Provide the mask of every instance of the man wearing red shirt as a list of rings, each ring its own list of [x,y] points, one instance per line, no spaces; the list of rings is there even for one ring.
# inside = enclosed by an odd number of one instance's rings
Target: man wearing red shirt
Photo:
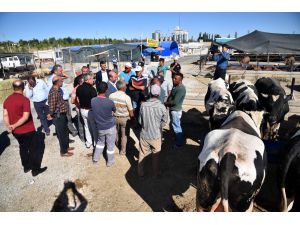
[[[13,89],[14,91],[12,95],[8,96],[3,105],[4,110],[3,119],[8,132],[11,132],[17,140],[19,144],[21,161],[24,169],[25,173],[32,170],[32,175],[36,176],[40,173],[44,172],[48,167],[40,168],[40,162],[38,153],[36,151],[36,147],[34,146],[36,134],[35,128],[32,117],[30,107],[30,100],[23,95],[24,87],[23,81],[19,80],[15,80],[13,83]]]

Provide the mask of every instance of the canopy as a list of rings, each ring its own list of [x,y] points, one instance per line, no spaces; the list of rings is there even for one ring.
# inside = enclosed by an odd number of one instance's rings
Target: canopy
[[[254,32],[250,33],[239,38],[233,40],[226,43],[227,46],[234,49],[248,53],[261,54],[271,53],[288,54],[300,54],[300,34],[287,34],[271,33],[263,32],[255,30]]]
[[[142,52],[145,53],[158,53],[159,51],[153,48],[147,48]]]
[[[163,48],[164,50],[161,51],[161,55],[164,56],[169,56],[173,54],[179,55],[179,53],[178,44],[174,41],[164,41],[159,43],[159,47]]]

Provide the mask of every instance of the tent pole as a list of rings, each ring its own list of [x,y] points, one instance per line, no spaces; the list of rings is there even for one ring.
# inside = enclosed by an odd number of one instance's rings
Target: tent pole
[[[267,53],[267,62],[269,66],[269,53]]]

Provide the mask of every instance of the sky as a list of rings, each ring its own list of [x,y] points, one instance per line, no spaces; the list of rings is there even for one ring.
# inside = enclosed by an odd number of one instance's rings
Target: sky
[[[255,30],[278,33],[293,33],[300,34],[300,13],[291,13],[287,12],[283,13],[270,12],[262,13],[208,13],[210,12],[188,13],[169,12],[163,13],[105,13],[101,12],[95,13],[48,13],[0,13],[0,41],[17,41],[20,39],[27,40],[35,38],[40,40],[51,37],[60,38],[68,37],[77,38],[102,38],[107,37],[120,39],[127,38],[151,38],[151,34],[156,30],[160,30],[163,34],[170,34],[179,23],[179,17],[181,27],[185,30],[189,32],[189,39],[193,36],[196,40],[200,32],[207,32],[213,34],[219,34],[225,38],[229,34],[233,37],[236,31],[239,37]]]

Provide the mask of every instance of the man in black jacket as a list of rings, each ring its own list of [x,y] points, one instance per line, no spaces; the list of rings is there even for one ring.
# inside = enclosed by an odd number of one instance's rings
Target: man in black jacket
[[[98,86],[102,81],[107,83],[108,82],[108,78],[110,70],[108,68],[107,70],[106,62],[102,61],[100,61],[100,66],[101,70],[96,73],[96,86]]]

